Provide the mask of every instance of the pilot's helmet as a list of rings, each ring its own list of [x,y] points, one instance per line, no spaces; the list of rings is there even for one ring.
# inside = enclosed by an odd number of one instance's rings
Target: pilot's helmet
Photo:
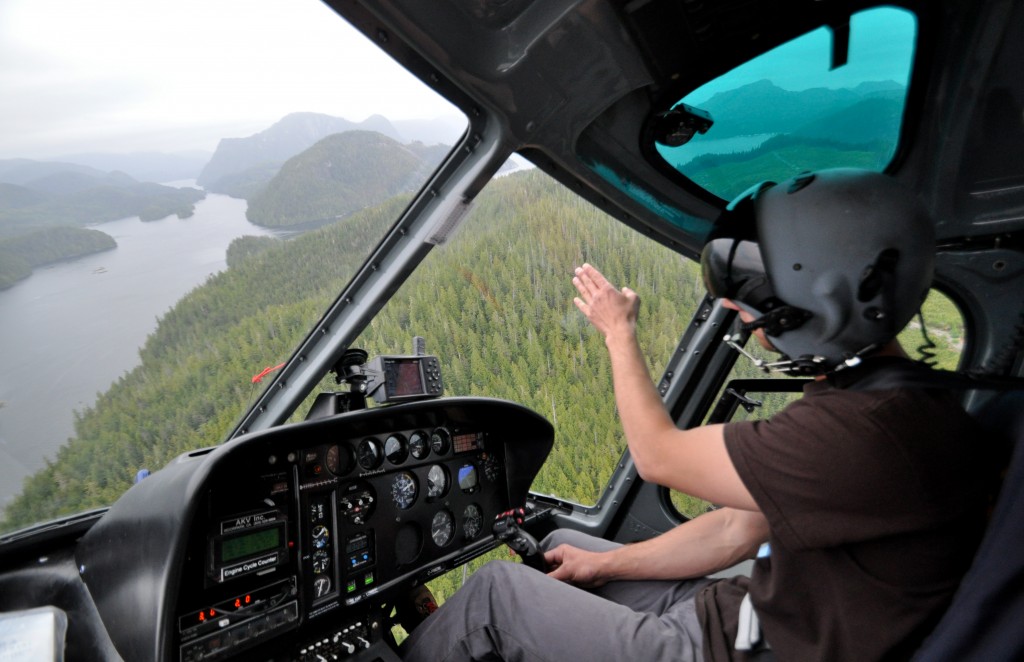
[[[802,174],[780,184],[766,182],[752,187],[727,206],[702,254],[702,270],[711,295],[728,298],[757,318],[747,329],[762,327],[769,342],[794,362],[783,368],[791,372],[816,375],[853,363],[896,336],[915,314],[929,291],[933,274],[935,241],[933,224],[917,198],[893,179],[877,172],[855,169],[834,169]]]

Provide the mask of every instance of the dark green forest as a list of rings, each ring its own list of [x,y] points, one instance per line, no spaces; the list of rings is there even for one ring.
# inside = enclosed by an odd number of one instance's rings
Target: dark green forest
[[[116,248],[117,244],[113,238],[102,232],[90,229],[61,227],[55,227],[35,231],[21,236],[0,240],[0,290],[9,287],[18,281],[31,275],[33,268],[60,260],[73,258]]]

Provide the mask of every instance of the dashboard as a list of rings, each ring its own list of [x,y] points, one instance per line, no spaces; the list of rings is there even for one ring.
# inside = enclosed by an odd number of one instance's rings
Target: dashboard
[[[482,398],[451,398],[354,411],[252,434],[215,448],[183,456],[130,489],[84,536],[74,552],[78,568],[111,641],[124,659],[162,659],[194,662],[230,659],[303,660],[336,659],[389,659],[384,631],[389,602],[418,584],[460,565],[498,545],[491,527],[497,515],[525,503],[528,488],[550,451],[554,432],[546,419],[514,403]]]

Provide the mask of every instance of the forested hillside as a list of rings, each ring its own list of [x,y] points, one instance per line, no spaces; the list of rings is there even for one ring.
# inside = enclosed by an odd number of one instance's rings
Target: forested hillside
[[[117,244],[113,238],[98,230],[75,228],[58,227],[39,230],[17,237],[5,239],[0,238],[0,290],[9,287],[19,280],[30,275],[34,267],[61,260],[77,257],[115,248]]]
[[[403,191],[407,191],[420,184],[433,166],[411,150],[383,134],[367,131],[348,131],[326,137],[302,153],[288,160],[265,187],[250,198],[246,215],[252,223],[269,227],[285,227],[330,221],[343,218],[359,210],[377,205]]]
[[[898,127],[900,102],[906,87],[893,81],[862,83],[856,87],[833,89],[821,87],[798,91],[786,90],[765,79],[716,94],[700,105],[714,117],[730,118],[726,125],[715,125],[708,133],[709,137],[716,139],[755,134],[793,133],[807,137],[817,137],[818,133],[811,127],[828,126],[831,130],[823,135],[836,136],[836,120],[857,103],[872,102],[865,105],[866,113],[879,113],[850,118],[851,122],[840,124],[846,129],[869,126],[872,130],[868,136],[845,133],[839,134],[845,142],[862,142],[876,135],[883,125],[876,123],[880,117],[886,117],[895,124],[882,130],[883,135]],[[894,116],[884,113],[882,108],[891,108],[896,111]],[[772,108],[772,113],[756,112],[764,108]]]

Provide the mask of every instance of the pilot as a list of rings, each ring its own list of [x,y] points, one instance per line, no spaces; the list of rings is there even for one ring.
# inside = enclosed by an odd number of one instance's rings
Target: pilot
[[[800,399],[769,419],[678,430],[664,408],[635,337],[640,298],[629,288],[618,289],[588,263],[574,270],[575,305],[604,337],[612,367],[615,398],[633,462],[642,479],[710,501],[719,507],[648,540],[623,546],[573,531],[557,531],[542,542],[548,574],[512,562],[490,562],[413,632],[402,649],[406,660],[727,660],[731,659],[840,660],[908,659],[936,624],[971,561],[984,525],[990,463],[971,442],[982,436],[949,392],[903,385],[884,376],[908,360],[894,337],[918,310],[932,282],[934,240],[932,224],[913,195],[885,175],[851,168],[806,173],[783,183],[758,185],[729,205],[701,256],[708,291],[733,310],[761,345],[783,355],[771,368],[813,377]],[[754,558],[752,574],[718,580],[707,575]]]

